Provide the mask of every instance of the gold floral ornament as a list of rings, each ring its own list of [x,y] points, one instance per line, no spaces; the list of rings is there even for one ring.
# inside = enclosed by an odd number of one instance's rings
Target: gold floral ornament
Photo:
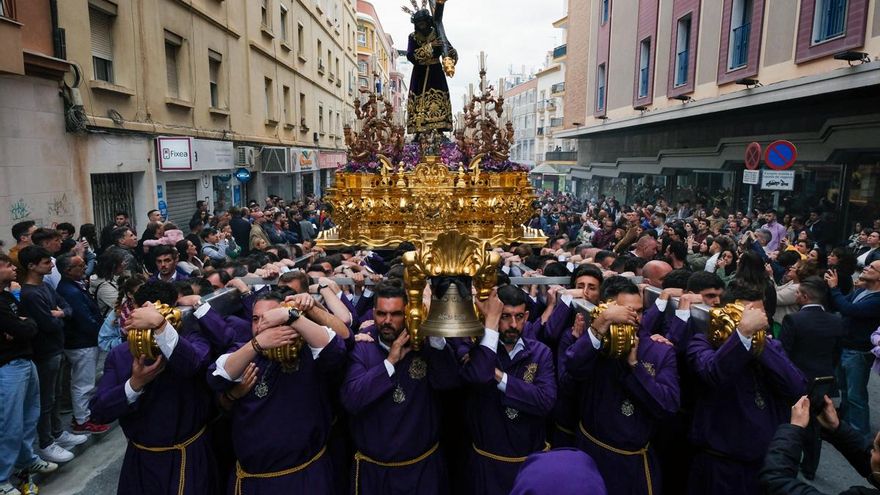
[[[143,357],[149,360],[155,360],[162,354],[157,344],[153,333],[155,329],[130,329],[127,334],[127,340],[130,352],[135,360],[139,359]],[[182,315],[180,310],[163,303],[154,303],[155,308],[175,329],[179,329],[182,321]]]
[[[742,319],[742,315],[745,307],[745,303],[739,300],[734,303],[730,303],[720,308],[714,308],[710,310],[710,319],[708,329],[708,337],[710,341],[716,348],[722,345],[736,332],[736,328]],[[756,355],[760,355],[764,348],[767,336],[767,328],[756,331],[752,338],[752,352]]]

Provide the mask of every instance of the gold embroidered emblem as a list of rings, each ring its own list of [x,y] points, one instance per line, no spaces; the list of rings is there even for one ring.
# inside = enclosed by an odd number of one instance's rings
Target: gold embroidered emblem
[[[641,364],[645,370],[650,376],[655,377],[656,375],[656,370],[653,364],[653,363],[642,361]]]
[[[519,411],[513,408],[509,407],[508,406],[505,410],[505,412],[507,417],[512,420],[517,418],[519,413]]]
[[[403,403],[406,399],[405,393],[398,383],[395,387],[392,394],[392,398],[394,402],[398,404]]]
[[[527,383],[533,383],[538,367],[537,363],[530,363],[526,368],[523,376],[523,380]]]
[[[417,380],[422,379],[426,376],[427,366],[426,362],[420,357],[415,357],[412,361],[408,371],[410,378]]]
[[[629,417],[634,414],[634,405],[629,399],[625,399],[621,405],[620,411],[624,416]]]
[[[411,133],[425,132],[437,129],[451,128],[452,110],[448,92],[434,88],[430,88],[420,95],[410,94],[408,101],[407,130]]]

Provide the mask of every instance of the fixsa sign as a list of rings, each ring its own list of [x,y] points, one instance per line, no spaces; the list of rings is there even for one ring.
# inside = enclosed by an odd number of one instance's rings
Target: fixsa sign
[[[193,154],[192,149],[192,142],[191,138],[183,137],[160,137],[156,139],[157,145],[158,166],[160,171],[179,170],[191,170]]]

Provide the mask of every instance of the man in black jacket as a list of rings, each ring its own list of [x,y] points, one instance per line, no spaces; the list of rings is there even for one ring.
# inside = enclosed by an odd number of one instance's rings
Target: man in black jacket
[[[40,402],[40,415],[38,423],[39,448],[37,452],[40,457],[55,463],[70,461],[74,456],[70,449],[85,442],[87,437],[69,433],[63,429],[58,408],[59,390],[58,384],[64,347],[64,320],[72,315],[72,310],[65,300],[48,284],[43,281],[44,277],[50,273],[54,267],[50,253],[46,249],[36,246],[28,246],[20,251],[19,260],[26,271],[21,290],[21,307],[23,314],[33,319],[37,323],[38,332],[34,340],[34,361],[39,376]]]
[[[784,317],[779,338],[786,352],[792,361],[802,372],[809,382],[818,376],[832,376],[840,356],[840,339],[846,335],[840,317],[825,310],[823,303],[827,296],[828,288],[824,281],[815,276],[801,282],[796,292],[796,301],[801,307],[800,311]],[[812,480],[818,467],[821,441],[817,424],[812,422],[807,428],[804,446],[804,456],[801,467],[805,477]],[[823,395],[830,392],[831,385],[827,384],[823,390],[818,390],[816,394]]]
[[[236,244],[242,248],[241,257],[249,255],[249,239],[251,228],[250,222],[243,218],[242,208],[234,207],[229,210],[231,215],[230,226],[231,227]]]
[[[798,466],[801,456],[806,427],[811,420],[809,397],[803,396],[792,408],[790,423],[780,424],[769,446],[760,475],[761,483],[767,495],[826,495],[797,477]],[[814,418],[821,426],[826,439],[848,460],[853,468],[874,487],[854,486],[840,493],[840,495],[880,495],[880,438],[880,433],[871,440],[845,422],[840,421],[832,402],[826,395],[823,399],[824,405],[820,415]]]
[[[12,260],[6,255],[0,255],[0,330],[0,392],[0,459],[0,493],[17,493],[11,482],[12,470],[23,470],[25,475],[36,473],[48,473],[58,468],[57,464],[45,461],[33,453],[33,446],[36,436],[36,427],[40,412],[40,395],[37,371],[32,359],[33,353],[31,342],[38,332],[36,322],[18,315],[18,301],[6,288],[16,279],[16,268]]]

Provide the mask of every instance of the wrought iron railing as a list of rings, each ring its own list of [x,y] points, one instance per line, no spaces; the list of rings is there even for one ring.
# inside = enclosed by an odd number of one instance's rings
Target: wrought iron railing
[[[675,85],[679,86],[687,84],[688,80],[689,64],[689,51],[687,49],[677,53],[677,57],[676,72]]]
[[[750,31],[750,23],[746,23],[733,30],[732,44],[733,43],[729,68],[732,69],[747,65],[748,58]]]

